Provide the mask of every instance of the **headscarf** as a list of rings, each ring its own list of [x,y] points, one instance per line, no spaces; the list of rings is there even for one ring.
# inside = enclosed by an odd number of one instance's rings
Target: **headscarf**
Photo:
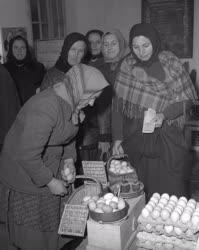
[[[73,32],[66,36],[66,37],[64,41],[60,55],[55,65],[56,68],[65,73],[73,66],[68,63],[68,53],[71,47],[75,42],[80,41],[81,41],[85,42],[86,46],[86,50],[87,50],[88,46],[88,42],[86,38],[83,34],[77,32]],[[86,55],[86,51],[85,52]]]
[[[126,42],[121,32],[117,29],[112,29],[114,30],[111,30],[105,33],[102,38],[102,42],[104,42],[104,39],[106,35],[111,34],[115,35],[119,43],[119,53],[116,57],[112,59],[108,58],[104,55],[103,51],[102,49],[102,54],[103,52],[105,62],[110,63],[108,62],[113,63],[119,62],[121,58],[125,55],[126,49]]]
[[[7,56],[7,63],[12,64],[18,65],[22,65],[27,63],[31,63],[32,62],[32,58],[30,48],[28,44],[28,41],[23,37],[18,35],[18,36],[13,37],[10,41],[9,44],[9,50]],[[23,41],[26,47],[26,55],[24,59],[20,60],[17,59],[13,54],[13,45],[16,40],[20,40]]]
[[[79,103],[83,100],[89,100],[93,95],[94,94],[100,91],[109,85],[100,71],[94,67],[83,64],[77,64],[79,65],[74,65],[67,73],[65,76],[64,82],[60,83],[57,84],[53,86],[57,94],[60,96],[69,103],[72,109],[73,113],[77,116],[79,115],[79,110],[77,110],[77,107]]]
[[[89,45],[89,49],[86,56],[87,57],[87,61],[94,60],[100,58],[104,57],[103,56],[102,52],[101,52],[97,55],[92,55],[91,50],[90,43]],[[96,29],[91,29],[93,30],[89,30],[86,34],[86,37],[89,43],[89,35],[92,34],[98,34],[102,39],[103,34],[104,34],[102,30]]]
[[[140,23],[133,26],[130,31],[129,38],[129,46],[131,50],[132,55],[133,54],[136,59],[137,63],[141,66],[150,66],[153,62],[158,61],[158,55],[161,50],[161,44],[159,34],[157,30],[155,29],[153,25],[146,23]],[[149,60],[147,61],[141,61],[136,55],[133,51],[132,44],[134,38],[138,36],[143,36],[147,38],[151,41],[153,49],[153,53]]]

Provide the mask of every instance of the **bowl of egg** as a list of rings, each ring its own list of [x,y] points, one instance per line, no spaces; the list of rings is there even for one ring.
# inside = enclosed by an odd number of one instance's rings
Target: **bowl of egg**
[[[89,210],[89,214],[90,218],[98,222],[105,222],[107,223],[119,221],[127,216],[129,207],[128,203],[122,198],[120,197],[115,196],[114,194],[109,192],[100,197],[96,196],[90,197],[92,196],[85,196],[82,203],[87,205]]]

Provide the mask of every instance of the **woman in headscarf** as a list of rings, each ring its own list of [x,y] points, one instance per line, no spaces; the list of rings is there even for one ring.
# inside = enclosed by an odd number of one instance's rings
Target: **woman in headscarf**
[[[60,55],[54,66],[48,70],[41,85],[40,89],[41,91],[47,88],[52,86],[59,81],[62,81],[65,76],[65,74],[69,71],[71,67],[78,64],[83,61],[83,59],[86,53],[88,46],[88,42],[86,38],[83,34],[75,32],[73,32],[66,36],[66,37],[63,44]]]
[[[114,142],[113,153],[118,154],[125,152],[127,153],[132,164],[137,170],[138,176],[145,186],[147,200],[154,192],[174,194],[178,196],[188,195],[187,185],[187,179],[189,178],[190,158],[188,148],[183,133],[183,129],[185,118],[183,108],[189,103],[196,100],[196,94],[190,78],[188,74],[178,58],[171,51],[162,51],[158,31],[150,24],[137,24],[132,27],[129,37],[129,44],[131,53],[122,61],[119,72],[116,78],[115,87],[114,109],[112,113],[113,118],[112,129]],[[142,133],[144,114],[147,109],[152,109],[155,114],[151,122],[155,127],[154,133]]]
[[[9,43],[9,50],[7,56],[7,61],[4,65],[9,72],[15,83],[17,89],[21,104],[22,105],[31,97],[35,94],[37,90],[40,86],[44,76],[45,72],[45,67],[34,59],[31,53],[30,48],[27,41],[24,37],[20,36],[15,36],[17,37],[13,37]]]
[[[92,29],[94,30],[89,30],[86,34],[86,39],[87,37],[89,44],[89,48],[86,57],[86,61],[87,61],[89,65],[94,66],[96,65],[100,58],[101,59],[103,57],[102,52],[102,41],[103,31],[96,29]]]
[[[76,159],[75,138],[78,128],[79,122],[83,121],[84,116],[81,109],[88,105],[92,105],[101,92],[108,84],[101,72],[94,68],[83,64],[79,64],[71,68],[66,75],[63,82],[57,83],[53,87],[39,93],[31,98],[22,108],[7,135],[0,158],[0,220],[6,223],[8,229],[10,244],[23,250],[59,250],[58,243],[59,238],[57,233],[60,219],[60,208],[61,196],[67,195],[67,188],[69,184],[66,176],[63,170],[69,166],[74,181],[75,175],[74,163]]]
[[[125,40],[123,36],[119,30],[115,29],[105,33],[102,38],[102,51],[103,57],[97,61],[91,63],[91,65],[95,67],[101,71],[110,85],[110,87],[106,89],[97,101],[95,107],[89,107],[85,110],[86,118],[80,130],[81,135],[79,138],[79,142],[80,156],[82,160],[97,160],[102,159],[106,160],[109,153],[110,146],[111,140],[111,116],[112,90],[112,86],[114,83],[115,75],[117,71],[117,66],[122,58],[124,57],[126,50],[126,45]]]

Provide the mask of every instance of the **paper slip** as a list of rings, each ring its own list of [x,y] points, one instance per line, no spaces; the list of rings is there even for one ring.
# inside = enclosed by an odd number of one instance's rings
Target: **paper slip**
[[[153,133],[155,128],[155,122],[152,122],[153,119],[156,115],[156,111],[150,108],[144,112],[144,119],[143,124],[142,133]]]

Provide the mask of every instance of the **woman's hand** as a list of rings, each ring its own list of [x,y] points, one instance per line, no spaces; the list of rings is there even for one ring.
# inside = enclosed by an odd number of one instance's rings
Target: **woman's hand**
[[[63,170],[61,170],[61,175],[63,180],[67,181],[69,183],[73,183],[75,180],[76,174],[76,170],[75,166],[74,161],[71,157],[70,159],[65,159],[64,162]]]
[[[124,151],[121,144],[123,142],[120,140],[116,140],[113,145],[112,152],[113,155],[117,155],[124,154]]]
[[[47,185],[50,190],[52,194],[57,195],[63,196],[68,193],[67,189],[66,187],[68,186],[66,182],[65,181],[54,178],[47,184]]]
[[[99,142],[98,144],[98,148],[101,152],[100,156],[100,160],[103,160],[103,156],[106,152],[107,156],[107,158],[109,153],[110,147],[110,143],[108,142]]]
[[[155,122],[155,127],[161,127],[165,118],[163,113],[157,113],[154,119],[153,118],[153,122]]]

